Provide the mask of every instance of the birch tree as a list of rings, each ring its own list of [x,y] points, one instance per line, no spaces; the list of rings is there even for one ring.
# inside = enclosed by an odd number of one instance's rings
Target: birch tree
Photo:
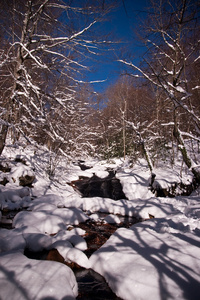
[[[194,91],[199,89],[199,86],[194,86],[190,80],[190,72],[191,68],[196,68],[199,63],[199,51],[200,47],[199,30],[200,21],[199,14],[199,6],[198,1],[183,0],[171,1],[172,0],[164,1],[161,0],[157,1],[152,1],[152,5],[150,9],[149,17],[145,25],[145,31],[146,35],[142,38],[148,50],[144,57],[143,66],[138,66],[129,61],[121,59],[120,62],[131,68],[134,72],[132,75],[140,74],[151,84],[155,86],[156,90],[160,90],[165,96],[165,101],[170,103],[172,122],[167,126],[173,126],[173,135],[177,142],[185,163],[192,171],[199,182],[200,180],[200,173],[196,165],[188,151],[185,142],[185,137],[194,139],[199,141],[200,116],[195,109],[195,104],[192,100]],[[189,119],[193,126],[190,126],[190,132],[185,132],[186,124],[188,125]],[[181,122],[184,114],[184,119],[186,122]]]
[[[15,140],[21,135],[28,136],[34,135],[43,128],[42,132],[48,136],[51,140],[56,141],[63,142],[65,138],[64,130],[62,124],[62,119],[70,119],[73,111],[77,109],[76,91],[76,87],[82,79],[81,74],[82,70],[87,70],[87,66],[84,63],[90,55],[96,55],[104,45],[106,41],[98,39],[92,35],[92,29],[106,12],[106,4],[102,5],[102,1],[82,1],[82,6],[73,6],[73,1],[51,0],[1,0],[0,7],[0,37],[1,41],[0,60],[0,85],[1,91],[0,102],[1,106],[0,113],[0,156],[3,151],[7,136],[9,130],[12,134]]]

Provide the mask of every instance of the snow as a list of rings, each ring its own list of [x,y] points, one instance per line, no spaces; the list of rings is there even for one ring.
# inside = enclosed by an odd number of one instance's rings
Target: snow
[[[49,166],[48,158],[46,150],[29,146],[17,149],[6,148],[4,160],[15,158],[16,153],[26,161],[26,165],[14,162],[10,163],[11,171],[5,175],[9,182],[6,186],[0,186],[0,223],[5,221],[4,211],[16,210],[11,229],[0,228],[0,292],[2,300],[12,299],[14,293],[16,299],[74,299],[78,296],[77,284],[73,271],[66,265],[51,261],[40,261],[27,258],[24,254],[25,249],[35,252],[44,250],[56,249],[67,263],[73,262],[86,269],[92,268],[104,277],[113,291],[118,296],[125,300],[140,299],[148,299],[150,294],[152,299],[186,299],[197,300],[200,292],[200,261],[199,257],[200,239],[200,191],[196,190],[191,196],[164,197],[156,197],[149,188],[150,174],[147,164],[142,158],[133,167],[129,166],[128,160],[114,159],[110,161],[100,161],[96,159],[88,159],[84,164],[91,168],[84,171],[75,163],[67,163],[62,159],[58,162],[53,179],[49,177],[47,170]],[[90,177],[94,174],[102,178],[108,175],[108,170],[113,168],[117,172],[116,176],[120,181],[127,199],[115,200],[100,197],[84,198],[67,183],[82,176]],[[143,222],[135,224],[129,228],[118,228],[100,249],[94,252],[89,259],[84,252],[88,247],[85,238],[85,231],[79,227],[79,223],[91,221],[120,224],[120,215],[134,217]],[[187,184],[192,181],[191,172],[182,166],[182,160],[178,159],[173,168],[166,164],[156,165],[154,169],[156,176],[154,184],[169,190],[173,184],[182,182]],[[32,188],[19,187],[19,177],[23,174],[31,174],[36,177]],[[15,180],[11,179],[14,174]]]
[[[105,244],[90,257],[90,261],[93,269],[97,272],[104,276],[114,292],[124,300],[141,299],[147,300],[151,294],[151,299],[198,299],[200,288],[199,272],[200,272],[199,250],[200,244],[200,234],[185,233],[176,229],[176,232],[172,233],[165,230],[165,226],[170,227],[171,223],[164,220],[164,228],[161,221],[157,220],[155,221],[149,221],[139,225],[135,225],[130,229],[121,228],[116,231]]]
[[[2,300],[13,299],[19,300],[36,299],[62,299],[71,300],[75,299],[78,294],[78,289],[74,274],[70,268],[62,264],[50,261],[41,261],[28,259],[21,252],[10,252],[12,253],[0,254],[0,284],[1,298]]]
[[[106,216],[104,220],[106,220],[104,221],[110,224],[116,224],[114,223],[118,224],[122,222],[121,221],[119,217],[115,215],[109,214],[111,215]]]
[[[0,207],[3,209],[7,208],[12,209],[19,209],[20,207],[24,207],[24,208],[29,206],[30,202],[31,201],[29,188],[25,187],[23,188],[18,188],[6,190],[4,191],[5,188],[2,188],[2,192],[0,192],[0,202],[1,206]]]
[[[13,221],[13,227],[18,228],[25,226],[35,227],[37,229],[42,233],[54,234],[58,232],[60,230],[62,230],[66,228],[65,224],[63,223],[63,219],[58,216],[54,216],[50,214],[47,212],[29,212],[23,211],[18,213],[15,217]]]
[[[10,230],[2,228],[1,227],[0,234],[0,253],[4,253],[10,251],[19,251],[23,252],[26,246],[26,242],[22,234],[21,230],[16,229]]]

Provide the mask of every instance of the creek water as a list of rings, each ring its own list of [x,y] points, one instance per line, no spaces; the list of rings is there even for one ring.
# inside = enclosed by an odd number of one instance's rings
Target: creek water
[[[119,300],[122,298],[117,297],[112,291],[102,276],[91,269],[87,270],[83,269],[83,270],[78,269],[74,271],[77,281],[79,289],[79,294],[77,299],[82,300],[86,300],[84,299],[91,300]],[[88,245],[88,249],[83,252],[89,257],[105,243],[108,239],[118,228],[123,227],[129,228],[132,225],[140,221],[136,218],[120,216],[119,217],[122,223],[118,224],[110,224],[102,222],[98,223],[91,221],[79,224],[78,227],[80,227],[86,231],[85,237],[84,237]],[[101,217],[106,216],[106,214],[102,212]]]
[[[77,267],[77,265],[72,264],[68,266],[71,267],[76,277],[78,285],[79,293],[77,299],[82,300],[121,300],[112,291],[103,277],[91,269],[87,270],[82,268]],[[122,199],[126,199],[119,181],[115,176],[114,172],[111,170],[106,178],[100,178],[95,175],[91,178],[84,177],[71,184],[81,192],[84,197],[107,197],[115,200]],[[119,216],[121,223],[119,224],[109,224],[102,221],[95,222],[91,220],[76,226],[85,230],[86,233],[84,237],[88,245],[88,249],[84,251],[88,258],[107,241],[108,238],[115,232],[117,228],[124,227],[128,228],[139,221],[138,219]],[[24,253],[29,259],[48,260],[52,260],[65,263],[63,258],[56,249],[48,251],[46,250],[39,252],[32,252],[28,249],[25,249]],[[10,212],[4,213],[0,227],[11,229],[12,227],[12,220],[17,212]],[[99,214],[102,219],[107,215],[105,214]],[[88,168],[84,165],[84,169]]]
[[[120,300],[121,298],[117,297],[112,291],[105,280],[102,276],[91,269],[86,269],[82,268],[75,264],[69,264],[65,262],[63,258],[55,248],[49,251],[45,250],[38,252],[32,252],[28,250],[30,249],[25,249],[24,253],[28,258],[32,259],[57,261],[65,264],[70,267],[73,271],[75,275],[77,280],[79,293],[77,299],[80,300]],[[88,249],[83,252],[89,257],[104,244],[111,235],[115,232],[117,228],[124,227],[129,228],[133,224],[138,222],[138,220],[134,218],[118,217],[123,221],[119,224],[109,224],[101,222],[101,224],[96,222],[90,221],[84,223],[80,223],[77,227],[84,229],[86,233],[84,237],[88,245]],[[103,213],[102,217],[106,215]]]
[[[91,269],[87,270],[79,270],[75,271],[75,274],[78,285],[79,290],[79,294],[77,298],[77,299],[82,300],[111,300],[119,300],[122,298],[117,297],[112,291],[109,287],[105,280],[102,276]]]
[[[79,179],[72,182],[71,185],[81,193],[83,197],[96,197],[109,198],[114,200],[127,199],[124,193],[121,185],[120,180],[115,177],[115,173],[113,170],[109,170],[109,174],[107,177],[101,178],[97,176],[94,173],[91,178],[83,176],[80,176]]]

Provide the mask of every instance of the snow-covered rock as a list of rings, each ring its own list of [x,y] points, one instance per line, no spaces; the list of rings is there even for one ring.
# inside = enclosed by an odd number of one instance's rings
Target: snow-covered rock
[[[20,250],[22,252],[23,252],[26,246],[26,242],[22,234],[22,233],[21,229],[16,229],[10,230],[1,228],[0,231],[0,253],[4,252]]]
[[[61,217],[52,215],[47,212],[33,212],[21,211],[14,217],[13,222],[13,227],[16,228],[27,226],[34,227],[40,231],[42,233],[54,234],[58,232],[59,230],[63,230],[66,229],[66,225],[64,223],[62,218]]]
[[[80,250],[75,248],[70,248],[65,257],[65,261],[70,262],[74,262],[78,264],[80,266],[84,268],[89,269],[91,266],[90,262],[86,255],[81,251]]]
[[[24,164],[20,163],[15,164],[17,165],[12,166],[11,171],[9,175],[9,181],[11,184],[12,180],[15,184],[16,185],[20,185],[21,178],[22,179],[27,177],[30,181],[31,178],[31,183],[35,178],[35,174],[33,170],[32,171],[32,166],[28,166]]]
[[[3,187],[2,191],[0,194],[0,207],[3,209],[8,208],[6,209],[13,210],[18,209],[24,207],[28,207],[31,201],[30,193],[30,189],[28,187],[11,189]]]
[[[57,216],[63,219],[63,222],[66,224],[74,225],[78,225],[79,223],[84,222],[90,218],[80,209],[76,208],[65,208],[61,209],[59,208],[53,211],[52,210],[52,215]]]
[[[31,299],[43,300],[46,299],[55,299],[60,300],[65,299],[71,300],[76,299],[78,292],[77,282],[71,269],[64,265],[56,262],[32,260],[27,258],[22,254],[18,252],[3,254],[0,255],[0,288],[1,300],[16,299],[24,300]]]
[[[52,208],[56,207],[61,203],[63,204],[63,197],[59,194],[49,194],[42,196],[38,197],[32,201],[32,202],[29,207],[30,210],[35,210],[39,209],[40,205],[44,205],[43,206],[47,205],[54,205],[54,207],[52,206]]]
[[[91,267],[97,272],[104,276],[112,290],[120,297],[125,300],[140,299],[145,300],[151,297],[151,299],[192,299],[197,300],[200,292],[200,282],[199,278],[200,264],[199,257],[200,237],[190,232],[184,233],[180,232],[175,234],[157,232],[152,228],[146,227],[145,222],[141,224],[133,226],[132,229],[121,228],[116,231],[105,244],[90,257]],[[154,224],[154,220],[150,223]]]
[[[47,249],[52,243],[52,239],[50,236],[40,233],[33,233],[27,232],[29,233],[23,233],[23,236],[25,240],[26,244],[26,248],[34,252],[41,251],[44,249]]]
[[[54,242],[49,249],[57,249],[57,250],[64,259],[65,261],[69,263],[73,262],[84,268],[89,269],[90,267],[90,263],[86,255],[77,247],[73,247],[72,243],[67,240],[62,239],[58,239],[58,237],[56,237]],[[79,238],[76,235],[76,239],[74,237],[74,241],[75,240]]]
[[[115,215],[109,214],[111,215],[106,216],[104,219],[106,223],[113,224],[117,224],[121,223],[121,221],[119,217]]]

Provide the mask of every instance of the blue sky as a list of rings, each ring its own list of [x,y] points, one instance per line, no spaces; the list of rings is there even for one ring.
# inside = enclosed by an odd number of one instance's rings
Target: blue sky
[[[111,84],[115,82],[124,68],[124,65],[116,61],[118,56],[120,55],[118,51],[120,47],[124,47],[124,50],[128,52],[133,53],[133,57],[134,63],[139,62],[141,56],[144,50],[139,44],[134,35],[134,30],[140,24],[140,19],[145,17],[145,13],[141,12],[145,10],[146,5],[147,7],[148,0],[142,0],[138,1],[132,0],[121,0],[120,6],[116,9],[111,12],[109,16],[109,20],[101,25],[102,30],[106,33],[113,32],[116,40],[121,40],[121,44],[117,45],[115,53],[116,56],[113,56],[113,53],[107,53],[96,61],[91,63],[94,69],[88,76],[88,80],[107,80],[103,83],[93,84],[94,90],[98,92],[102,92]]]

